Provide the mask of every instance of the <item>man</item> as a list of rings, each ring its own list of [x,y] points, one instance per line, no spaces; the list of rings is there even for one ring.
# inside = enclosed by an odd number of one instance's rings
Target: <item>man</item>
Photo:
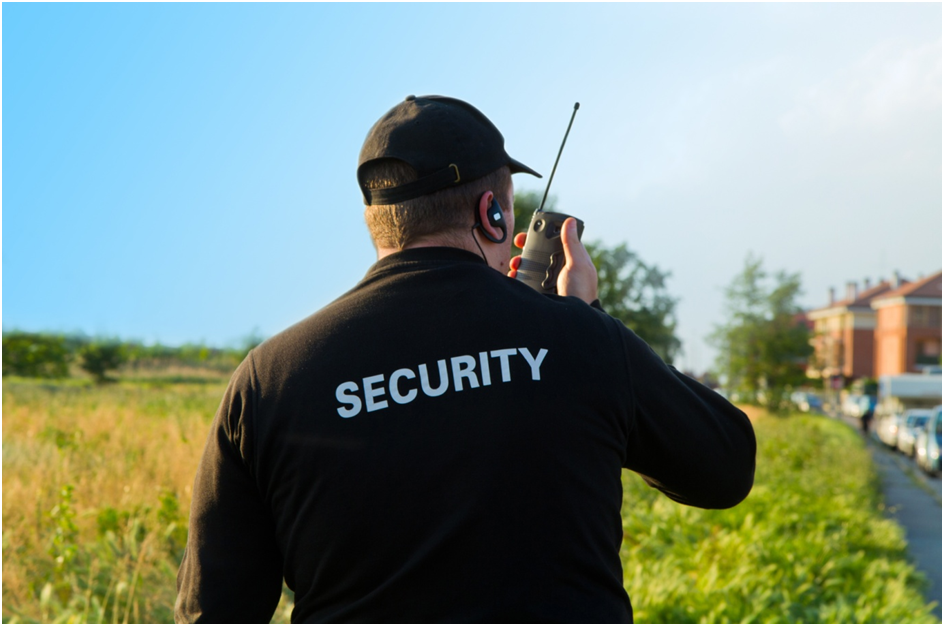
[[[322,310],[255,348],[236,371],[215,419],[195,483],[187,551],[178,576],[177,620],[268,622],[279,600],[282,580],[296,593],[292,621],[417,622],[629,622],[633,618],[621,571],[621,467],[630,468],[675,501],[706,508],[732,507],[748,495],[753,482],[755,440],[748,419],[719,395],[665,365],[640,338],[598,308],[595,270],[569,219],[563,233],[566,262],[558,282],[559,296],[544,296],[513,278],[521,258],[510,259],[514,223],[511,173],[537,173],[507,155],[502,135],[479,110],[454,98],[410,96],[373,125],[361,152],[358,175],[378,260],[356,287]]]

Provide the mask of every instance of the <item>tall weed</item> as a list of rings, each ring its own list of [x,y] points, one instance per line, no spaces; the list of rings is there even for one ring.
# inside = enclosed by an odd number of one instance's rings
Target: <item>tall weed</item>
[[[213,414],[223,394],[226,380],[221,377],[208,383],[173,384],[161,379],[158,384],[121,382],[102,388],[68,382],[54,385],[8,378],[3,390],[3,622],[37,623],[172,623],[177,571],[186,543],[192,481]],[[281,622],[290,621],[291,595],[287,592],[275,616]]]

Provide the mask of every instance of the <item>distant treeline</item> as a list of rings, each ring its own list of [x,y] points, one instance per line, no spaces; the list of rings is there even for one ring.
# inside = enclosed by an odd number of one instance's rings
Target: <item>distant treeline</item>
[[[219,348],[190,343],[179,346],[148,345],[135,341],[126,341],[110,338],[92,338],[87,336],[13,331],[2,333],[2,374],[39,378],[67,378],[74,364],[99,382],[109,381],[109,372],[132,369],[164,369],[172,367],[183,367],[209,369],[225,373],[231,372],[260,340],[254,336],[247,339],[241,348]]]

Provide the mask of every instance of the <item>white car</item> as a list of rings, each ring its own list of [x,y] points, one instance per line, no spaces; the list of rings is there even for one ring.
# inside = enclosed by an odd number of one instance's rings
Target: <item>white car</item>
[[[857,394],[849,394],[843,402],[842,405],[842,413],[847,416],[852,417],[861,417],[860,411],[859,400],[861,396]]]
[[[903,416],[903,422],[898,432],[897,449],[910,457],[915,455],[915,442],[917,431],[925,426],[931,415],[932,411],[929,409],[908,409]]]
[[[903,422],[903,415],[899,414],[894,414],[885,417],[879,421],[875,431],[879,439],[886,445],[891,448],[897,448],[898,434]]]
[[[938,406],[933,411],[933,415],[927,422],[925,427],[918,432],[915,445],[915,457],[917,465],[928,474],[941,475],[942,423],[942,407]]]
[[[791,396],[791,400],[800,411],[807,412],[815,411],[820,412],[822,411],[822,400],[813,393],[801,391],[796,391]]]

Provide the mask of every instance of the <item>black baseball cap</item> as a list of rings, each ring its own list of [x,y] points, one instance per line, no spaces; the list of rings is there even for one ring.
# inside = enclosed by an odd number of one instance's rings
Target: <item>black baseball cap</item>
[[[434,95],[418,97],[411,95],[380,118],[370,130],[360,152],[358,167],[358,180],[366,205],[394,204],[432,193],[453,185],[466,183],[482,177],[506,164],[512,173],[526,173],[541,177],[537,172],[509,156],[505,150],[503,136],[487,117],[470,104],[457,99]],[[362,176],[364,165],[382,159],[399,159],[417,170],[418,180],[392,188],[369,190]]]

